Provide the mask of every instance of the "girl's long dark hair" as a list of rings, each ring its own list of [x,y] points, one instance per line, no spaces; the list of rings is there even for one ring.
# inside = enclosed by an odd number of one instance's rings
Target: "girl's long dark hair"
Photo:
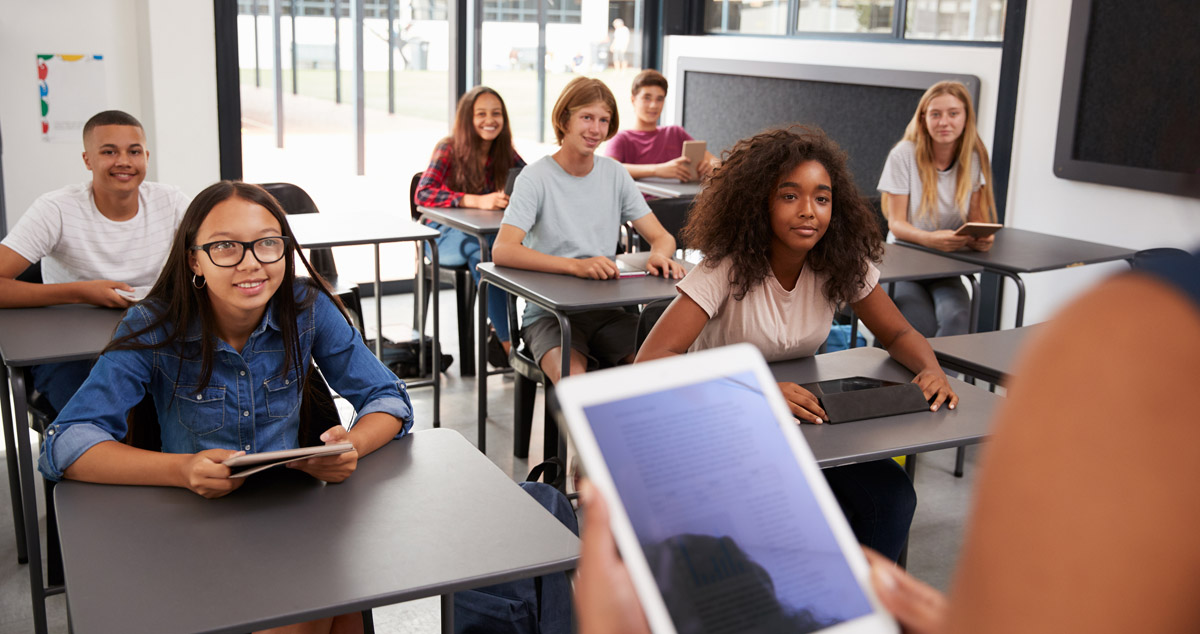
[[[828,276],[822,292],[834,304],[847,303],[858,295],[866,277],[868,259],[879,263],[883,252],[881,236],[874,213],[859,193],[846,163],[846,154],[821,130],[800,126],[784,129],[774,129],[740,141],[726,155],[696,199],[683,232],[685,244],[706,254],[702,266],[714,267],[726,257],[732,261],[730,281],[735,299],[740,301],[753,288],[771,274],[770,263],[772,236],[770,202],[781,179],[804,162],[814,159],[825,168],[831,180],[833,207],[827,232],[806,256],[805,267]]]
[[[484,86],[477,86],[466,93],[458,102],[452,136],[448,140],[451,144],[453,161],[448,184],[452,190],[474,194],[486,192],[489,177],[495,190],[501,190],[505,185],[508,173],[513,164],[514,149],[508,113],[503,99],[494,89]],[[483,94],[493,95],[500,101],[503,125],[500,133],[492,142],[485,156],[483,149],[483,140],[476,131],[473,120],[475,102]]]
[[[290,239],[284,259],[285,271],[283,280],[270,302],[283,337],[285,358],[282,371],[294,368],[298,378],[306,376],[300,366],[302,359],[296,322],[298,314],[312,305],[318,292],[330,298],[349,322],[349,317],[343,305],[330,291],[328,284],[311,266],[303,254],[295,248],[296,240],[286,220],[286,215],[275,198],[259,186],[236,181],[221,181],[203,190],[190,204],[175,234],[170,252],[162,271],[143,304],[155,314],[146,327],[113,339],[104,350],[174,349],[181,359],[201,358],[199,389],[207,386],[212,374],[214,351],[216,347],[215,318],[206,288],[195,288],[188,256],[201,224],[216,205],[232,198],[238,198],[264,207],[280,224],[282,235]],[[295,288],[295,261],[297,254],[311,279],[298,298]],[[200,331],[199,345],[186,345],[184,340],[197,324]],[[147,341],[145,335],[163,329],[164,336]]]

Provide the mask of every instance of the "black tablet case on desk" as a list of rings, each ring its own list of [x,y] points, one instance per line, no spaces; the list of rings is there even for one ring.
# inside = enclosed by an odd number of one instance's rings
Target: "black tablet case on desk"
[[[925,411],[929,411],[929,404],[919,387],[912,383],[896,383],[861,377],[846,378],[800,385],[817,396],[830,424],[834,424]],[[843,382],[853,383],[858,381],[875,382],[883,384],[877,387],[859,387],[843,388]]]

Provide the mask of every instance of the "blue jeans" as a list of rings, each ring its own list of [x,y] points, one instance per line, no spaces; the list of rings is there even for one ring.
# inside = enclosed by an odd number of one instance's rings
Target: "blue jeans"
[[[457,266],[468,265],[475,283],[478,284],[480,277],[477,267],[480,262],[480,245],[475,237],[454,228],[431,222],[428,225],[439,230],[441,235],[436,241],[438,246],[440,266]],[[500,340],[506,342],[510,340],[509,326],[507,316],[508,294],[496,287],[489,284],[488,291],[488,317]],[[495,236],[489,236],[487,240],[489,247],[494,243]]]
[[[887,459],[830,468],[822,470],[859,543],[872,548],[894,561],[898,559],[906,541],[917,504],[916,492],[906,472],[893,460]]]
[[[93,365],[93,360],[78,361],[32,366],[31,371],[33,382],[33,387],[47,398],[57,413],[63,410],[67,403],[87,378]]]

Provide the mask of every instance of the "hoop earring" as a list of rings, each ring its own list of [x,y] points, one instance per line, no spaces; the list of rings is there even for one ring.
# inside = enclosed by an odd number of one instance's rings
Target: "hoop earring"
[[[202,289],[206,286],[206,280],[204,277],[200,277],[193,273],[192,282],[193,285],[197,290]],[[196,283],[199,278],[200,282]]]

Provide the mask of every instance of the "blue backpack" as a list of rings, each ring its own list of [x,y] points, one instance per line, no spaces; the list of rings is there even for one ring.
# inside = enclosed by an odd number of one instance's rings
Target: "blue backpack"
[[[573,618],[571,587],[567,575],[562,572],[454,593],[454,629],[457,634],[571,634]],[[539,482],[524,482],[519,485],[575,534],[579,534],[577,519],[572,505],[563,493],[555,487]]]

